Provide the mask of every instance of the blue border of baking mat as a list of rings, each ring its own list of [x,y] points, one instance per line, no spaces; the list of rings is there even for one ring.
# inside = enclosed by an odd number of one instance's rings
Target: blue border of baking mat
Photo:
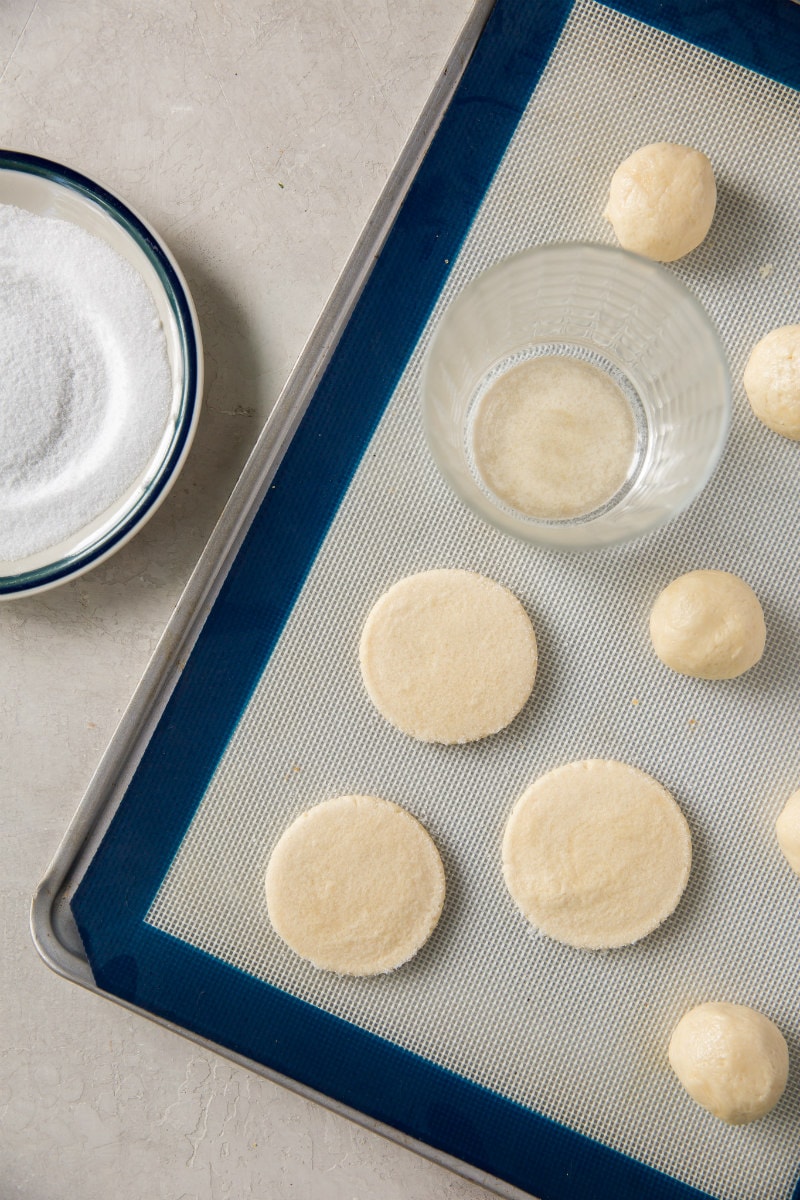
[[[702,1193],[315,1007],[146,924],[144,920],[238,720],[266,664],[354,472],[422,331],[470,225],[572,9],[572,0],[498,0],[353,314],[232,567],[122,802],[72,901],[72,908],[97,985],[109,993],[267,1066],[427,1144],[548,1200],[700,1200]],[[786,0],[614,0],[608,6],[800,89],[800,8]]]

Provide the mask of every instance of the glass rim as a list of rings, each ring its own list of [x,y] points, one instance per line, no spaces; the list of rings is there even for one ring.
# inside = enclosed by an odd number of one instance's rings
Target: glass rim
[[[726,352],[715,323],[689,287],[662,264],[615,246],[591,241],[559,241],[527,247],[493,263],[470,279],[443,311],[429,343],[421,369],[419,388],[425,438],[440,474],[459,499],[478,519],[493,526],[506,536],[541,549],[559,553],[582,553],[622,546],[639,540],[673,521],[693,503],[711,479],[724,453],[732,421],[732,390]],[[505,510],[476,486],[470,492],[453,472],[440,449],[432,424],[432,405],[430,401],[430,376],[442,338],[488,280],[504,273],[516,262],[585,259],[587,255],[623,266],[629,275],[633,272],[642,280],[651,279],[661,291],[674,295],[691,314],[713,349],[715,363],[721,370],[720,414],[714,438],[700,473],[675,506],[655,512],[650,520],[638,527],[613,530],[614,499],[583,517],[562,521],[542,520]],[[579,345],[578,340],[560,336],[558,340]],[[601,347],[594,347],[599,354],[607,352]],[[539,340],[531,338],[531,347]]]

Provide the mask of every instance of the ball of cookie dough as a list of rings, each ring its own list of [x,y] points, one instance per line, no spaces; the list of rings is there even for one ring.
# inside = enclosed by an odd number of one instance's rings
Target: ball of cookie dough
[[[743,383],[752,409],[756,416],[773,431],[789,439],[800,440],[800,324],[776,328],[759,341],[753,349],[744,372]]]
[[[710,680],[729,679],[739,676],[757,663],[764,652],[766,632],[761,604],[750,586],[735,575],[720,570],[696,570],[678,577],[661,592],[651,612],[650,632],[653,648],[665,665],[684,675]]]
[[[800,789],[790,797],[776,822],[775,829],[778,842],[783,853],[788,863],[796,873],[800,875]]]
[[[374,605],[363,628],[359,651],[362,677],[369,696],[382,715],[404,733],[421,740],[449,744],[470,742],[500,731],[515,718],[531,694],[537,667],[537,644],[532,624],[519,600],[507,588],[477,573],[456,569],[442,569],[423,572],[398,581]]]
[[[621,163],[612,177],[608,204],[604,216],[609,220],[622,247],[657,261],[670,262],[682,257],[698,246],[706,236],[714,215],[716,200],[716,186],[711,163],[703,153],[690,147],[673,143],[654,143],[640,148]]]
[[[431,935],[441,913],[445,896],[445,876],[441,858],[429,834],[409,812],[382,798],[366,795],[348,795],[332,798],[301,814],[284,832],[270,856],[265,882],[268,913],[275,931],[295,952],[319,968],[344,974],[364,976],[391,971],[410,959]]]
[[[764,1015],[746,1006],[726,1003],[706,1003],[693,1008],[683,1016],[673,1032],[669,1047],[669,1060],[679,1079],[691,1097],[721,1119],[733,1125],[744,1124],[762,1117],[776,1105],[786,1086],[789,1062],[787,1045],[779,1029]]]

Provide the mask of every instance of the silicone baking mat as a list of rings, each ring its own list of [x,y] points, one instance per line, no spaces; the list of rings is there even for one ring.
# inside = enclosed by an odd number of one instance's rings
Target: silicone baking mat
[[[546,1199],[635,1196],[786,1200],[800,1193],[800,998],[797,943],[800,885],[779,855],[773,819],[800,780],[797,685],[800,674],[800,453],[754,420],[739,383],[749,349],[769,328],[794,321],[800,256],[797,161],[800,12],[789,3],[558,3],[500,0],[335,354],[249,531],[130,787],[74,898],[73,908],[98,986],[321,1091]],[[712,158],[720,188],[716,219],[703,246],[671,268],[700,298],[721,332],[735,381],[733,430],[721,465],[707,490],[680,520],[632,547],[572,557],[541,553],[504,538],[463,509],[437,474],[422,435],[418,392],[421,361],[444,307],[479,270],[524,246],[562,240],[613,241],[602,215],[610,173],[632,149],[658,139],[696,144]],[[551,766],[585,756],[620,758],[651,772],[675,794],[693,829],[694,863],[687,893],[675,916],[638,946],[603,954],[578,952],[532,933],[505,893],[499,864],[503,824],[519,791]],[[298,812],[341,792],[372,792],[401,803],[421,819],[444,854],[449,894],[440,927],[415,960],[390,976],[354,980],[318,971],[295,957],[271,930],[263,898],[263,872],[276,839]],[[467,746],[425,746],[391,729],[370,705],[359,678],[357,648],[362,622],[375,599],[399,577],[434,566],[462,566],[496,578],[520,596],[538,631],[541,663],[532,702],[502,735]],[[786,1095],[771,1116],[748,1127],[726,1127],[690,1101],[670,1071],[665,1050],[675,1021],[690,1005],[710,998],[750,1004],[774,1018],[788,1039],[793,1064]],[[765,608],[769,642],[761,664],[737,682],[711,683],[676,676],[654,659],[646,633],[651,605],[665,582],[696,566],[732,570],[752,583]]]

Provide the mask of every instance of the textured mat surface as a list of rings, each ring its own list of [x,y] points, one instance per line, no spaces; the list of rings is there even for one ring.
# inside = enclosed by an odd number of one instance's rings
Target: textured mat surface
[[[595,3],[579,0],[508,149],[430,320],[341,507],[296,606],[147,918],[151,924],[291,993],[725,1200],[788,1200],[796,1174],[800,1108],[800,1020],[796,929],[800,884],[784,864],[773,835],[774,818],[800,779],[797,701],[800,649],[797,579],[800,574],[800,452],[755,422],[740,387],[741,372],[752,344],[772,326],[793,321],[800,252],[796,194],[797,93]],[[436,321],[450,298],[491,261],[531,244],[561,240],[613,240],[602,215],[612,169],[635,147],[654,140],[686,141],[711,156],[720,188],[717,215],[706,243],[673,270],[705,304],[725,341],[735,385],[733,430],[721,466],[704,494],[676,524],[631,548],[572,558],[544,555],[510,542],[466,513],[439,478],[423,440],[418,405],[419,368]],[[505,892],[500,871],[501,830],[515,798],[536,776],[560,762],[591,756],[621,758],[651,772],[675,794],[692,827],[695,857],[688,892],[673,919],[641,944],[612,954],[585,954],[532,935]],[[320,973],[295,958],[270,929],[263,900],[263,876],[271,847],[297,812],[339,792],[376,792],[405,806],[423,821],[443,851],[449,895],[438,932],[413,962],[391,976],[355,981]],[[373,600],[400,576],[432,566],[459,566],[483,572],[509,587],[522,599],[538,630],[541,659],[533,700],[503,735],[466,747],[418,745],[390,728],[372,707],[361,685],[356,654],[361,627]],[[786,1034],[794,1064],[785,1099],[768,1119],[746,1128],[727,1129],[689,1101],[671,1074],[665,1055],[670,1031],[685,1008],[708,998],[752,1004],[772,1017]],[[660,665],[650,650],[646,626],[654,597],[673,576],[698,566],[731,569],[753,585],[765,608],[769,639],[763,663],[739,681],[719,684],[679,678]]]

